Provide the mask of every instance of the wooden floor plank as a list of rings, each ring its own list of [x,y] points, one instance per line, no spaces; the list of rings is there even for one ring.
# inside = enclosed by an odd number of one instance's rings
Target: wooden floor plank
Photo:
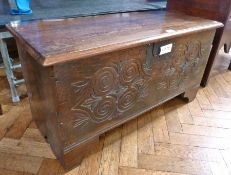
[[[199,104],[202,109],[209,109],[209,110],[213,109],[213,105],[212,107],[211,103],[206,95],[203,90],[199,90],[197,94],[196,100],[197,99]]]
[[[7,132],[5,137],[17,139],[20,139],[29,125],[32,119],[31,114],[30,108],[28,105],[24,110],[18,117],[18,118],[14,123],[13,125],[8,132]]]
[[[226,119],[213,118],[201,117],[193,117],[193,124],[196,125],[201,126],[214,127],[218,128],[231,129],[231,121]]]
[[[231,84],[231,72],[226,72],[221,74],[225,81],[229,84]]]
[[[199,161],[174,157],[168,157],[162,156],[150,155],[140,154],[139,157],[138,167],[140,168],[153,170],[158,171],[165,171],[179,173],[187,174],[206,175],[212,175],[209,164],[205,161]]]
[[[231,138],[231,129],[218,128],[212,127],[202,126],[194,125],[182,124],[183,133],[188,134],[200,135],[204,136],[217,137],[227,138]]]
[[[231,98],[229,98],[219,97],[219,98],[221,102],[218,104],[229,105],[231,102]]]
[[[35,174],[37,173],[42,163],[43,159],[39,157],[28,156],[22,155],[12,154],[4,153],[0,153],[0,168],[3,168],[9,170],[23,172]]]
[[[144,169],[131,168],[127,167],[120,167],[119,170],[119,175],[185,175],[187,174],[177,173],[169,172],[159,171],[155,171]]]
[[[203,148],[190,146],[178,145],[170,144],[156,143],[155,146],[155,155],[162,156],[172,157],[176,157],[184,159],[188,159],[205,161],[212,162],[222,162],[223,160],[223,158],[219,150],[215,149]]]
[[[163,107],[161,106],[159,107],[158,107],[152,111],[151,112],[150,114],[152,118],[152,124],[153,130],[154,142],[157,143],[159,142],[168,143],[170,142],[169,137],[168,130],[164,113]]]
[[[226,164],[223,162],[210,162],[209,164],[213,175],[230,175],[230,173],[228,169],[227,168]]]
[[[79,166],[65,173],[65,175],[77,175],[79,172]]]
[[[103,145],[104,141],[104,137],[100,137],[100,139],[99,144],[96,145],[94,150],[92,150],[87,154],[79,167],[78,173],[72,175],[97,175],[100,164],[102,153]]]
[[[8,89],[2,89],[0,93],[0,95],[1,103],[4,104],[8,105],[9,103],[12,107],[12,103],[10,90],[8,86],[8,82],[6,80],[5,84],[7,85],[6,88]],[[1,82],[1,86],[0,87],[2,86],[2,80]],[[2,88],[4,88],[3,86]]]
[[[224,119],[231,120],[231,112],[227,111],[213,110],[203,110],[204,116],[210,118]]]
[[[201,136],[197,135],[193,135],[178,133],[169,133],[170,139],[172,144],[186,145],[191,146],[195,146],[208,148],[221,149],[227,149],[229,148],[231,144],[231,140],[229,139],[214,137]]]
[[[137,129],[137,119],[135,119],[127,123],[122,126],[122,137],[120,155],[120,166],[137,167]]]
[[[188,106],[185,102],[181,101],[178,101],[177,108],[178,116],[180,123],[194,124],[193,123],[193,118],[191,114]]]
[[[31,173],[29,173],[16,171],[12,171],[0,168],[0,175],[35,175]]]
[[[21,106],[16,106],[12,107],[12,108],[8,113],[4,114],[0,117],[0,139],[2,139],[5,135],[9,129],[9,128],[13,126],[15,122],[18,118],[20,115],[20,114],[24,109],[24,107],[20,105]]]
[[[121,143],[121,127],[119,127],[105,134],[104,147],[102,153],[99,170],[98,171],[98,175],[117,175],[118,173],[119,160]]]
[[[231,83],[226,81],[222,75],[223,74],[219,74],[215,77],[213,77],[217,80],[216,81],[224,90],[225,91],[229,94],[230,94],[231,90]],[[230,97],[230,96],[231,95],[227,96]]]
[[[22,137],[21,140],[28,141],[32,141],[37,142],[46,143],[46,141],[44,137],[42,136],[41,132],[37,129],[31,128],[27,128]]]
[[[150,113],[148,113],[141,116],[138,119],[138,138],[137,142],[138,149],[138,153],[150,154],[154,154],[155,152],[154,143],[154,139],[152,127],[152,119]]]
[[[222,97],[229,98],[229,95],[228,94],[221,85],[217,82],[215,77],[213,78],[211,78],[210,83],[211,88],[212,88],[217,95],[218,96]]]
[[[58,161],[53,159],[44,159],[38,173],[38,175],[62,175],[66,172],[65,171]]]
[[[221,150],[221,153],[223,157],[227,167],[229,169],[230,175],[231,173],[231,155],[230,157],[231,153],[231,148],[226,150]]]
[[[211,87],[211,86],[209,83],[206,88],[203,89],[204,94],[206,95],[210,102],[211,103],[219,103],[220,101],[219,97],[217,95]]]
[[[0,153],[6,153],[23,155],[28,156],[33,156],[47,158],[55,159],[55,157],[48,143],[32,142],[25,141],[13,139],[5,138],[0,141]]]
[[[224,112],[231,112],[231,109],[229,105],[228,104],[224,104],[215,103],[211,104],[213,105],[213,109],[216,110]]]
[[[167,125],[168,131],[171,132],[181,132],[182,130],[180,122],[178,116],[177,108],[176,107],[176,103],[177,103],[176,99],[174,99],[164,104],[164,109],[165,117]]]
[[[189,109],[192,116],[203,116],[203,112],[201,108],[197,99],[195,99],[195,100],[188,104]]]

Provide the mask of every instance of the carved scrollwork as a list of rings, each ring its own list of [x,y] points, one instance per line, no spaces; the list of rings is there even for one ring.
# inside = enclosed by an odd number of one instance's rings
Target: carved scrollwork
[[[74,119],[73,124],[74,128],[81,126],[86,126],[84,125],[88,124],[89,120],[90,120],[90,116],[92,115],[90,110],[89,110],[85,108],[80,108],[82,107],[75,109],[73,110],[75,114],[75,116],[79,116],[75,118]]]
[[[93,110],[93,109],[96,105],[101,99],[100,97],[96,97],[93,95],[90,96],[90,97],[84,100],[81,104],[82,107],[85,107],[91,110]]]
[[[166,70],[165,73],[166,78],[167,77],[171,77],[175,74],[176,70],[177,69],[173,66],[169,66]]]
[[[196,72],[198,66],[201,62],[202,50],[200,41],[187,41],[174,47],[171,59],[162,59],[159,58],[153,62],[155,55],[150,55],[154,57],[151,61],[149,60],[133,59],[122,60],[108,65],[97,71],[95,73],[92,77],[88,77],[72,84],[73,89],[77,97],[76,104],[71,109],[75,116],[74,123],[74,127],[80,127],[84,126],[90,122],[93,123],[101,123],[114,118],[135,107],[137,103],[147,97],[152,88],[150,86],[154,79],[156,80],[157,84],[156,88],[158,93],[162,89],[169,90],[173,90],[180,89],[189,78],[191,74]],[[151,64],[148,67],[144,64]]]
[[[116,109],[116,100],[114,97],[110,96],[106,96],[100,100],[98,98],[94,100],[93,98],[88,99],[83,102],[84,103],[78,106],[75,105],[72,109],[72,110],[75,114],[76,118],[74,120],[74,127],[85,126],[89,122],[93,122],[98,123],[102,122],[111,118],[114,113]]]
[[[191,52],[192,58],[201,58],[203,55],[203,50],[202,45],[200,41],[194,41],[192,42],[193,44],[193,48],[191,48]]]
[[[124,84],[132,82],[132,81],[140,75],[140,62],[139,64],[138,60],[132,59],[121,63],[120,68],[121,66],[121,73],[120,77],[121,83],[125,83]]]
[[[137,101],[143,98],[148,95],[146,91],[149,84],[148,80],[143,73],[141,64],[138,60],[132,59],[121,61],[114,65],[107,66],[96,72],[94,76],[90,77],[85,80],[82,80],[78,82],[72,83],[75,92],[80,96],[84,96],[83,100],[79,101],[72,107],[72,111],[75,112],[76,120],[74,120],[74,127],[84,126],[87,122],[100,123],[112,119],[115,115],[123,112],[130,109],[135,105]],[[87,96],[84,90],[84,88],[92,90],[87,90]]]
[[[182,43],[177,46],[176,47],[173,58],[167,65],[164,69],[162,69],[164,75],[159,77],[161,78],[161,79],[158,85],[157,89],[168,89],[170,90],[180,88],[181,85],[189,79],[189,77],[192,73],[196,73],[198,71],[198,67],[202,60],[203,53],[203,49],[200,41],[196,40],[194,41],[186,41],[186,43]]]
[[[114,113],[116,109],[116,100],[115,98],[111,96],[106,96],[108,97],[105,97],[100,101],[99,102],[94,109],[94,115],[92,115],[92,120],[96,122],[102,122],[106,120],[111,119],[111,118]]]
[[[115,69],[116,68],[110,67],[104,67],[104,68],[98,71],[95,76],[94,91],[97,96],[100,96],[105,95],[113,89],[116,82],[117,77],[117,73]]]
[[[180,62],[185,59],[186,57],[187,59],[187,49],[188,49],[187,45],[183,44],[180,44],[179,47],[178,45],[174,54],[177,59],[174,61],[178,61],[178,63],[182,63]]]
[[[89,82],[85,80],[81,81],[80,81],[73,83],[72,84],[73,88],[74,86],[74,91],[75,93],[79,93],[83,90],[85,89]]]
[[[135,103],[136,103],[139,96],[139,94],[136,88],[130,87],[132,88],[128,88],[121,96],[118,101],[118,108],[120,111],[124,111],[127,110],[135,105]]]

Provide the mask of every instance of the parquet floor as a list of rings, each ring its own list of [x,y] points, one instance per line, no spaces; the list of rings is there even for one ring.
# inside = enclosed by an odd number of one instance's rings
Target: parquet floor
[[[95,145],[96,153],[90,154],[85,158],[80,166],[69,172],[65,172],[55,158],[48,144],[40,134],[36,126],[31,120],[31,114],[26,96],[21,103],[17,105],[13,105],[10,101],[10,96],[5,77],[3,72],[0,73],[0,101],[3,105],[3,110],[4,114],[0,117],[0,175],[30,175],[34,174],[43,175],[59,175],[63,174],[70,175],[185,175],[189,174],[204,175],[231,175],[231,72],[218,70],[206,88],[200,90],[195,100],[187,105],[179,99],[174,99],[152,111],[126,124],[107,133],[101,137],[99,145]],[[25,87],[21,86],[19,90],[22,95],[26,93]]]

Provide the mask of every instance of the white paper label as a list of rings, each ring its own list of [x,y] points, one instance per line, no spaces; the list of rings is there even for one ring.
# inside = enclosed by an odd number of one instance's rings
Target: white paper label
[[[160,47],[160,51],[159,55],[163,55],[171,52],[172,50],[173,44],[170,44]]]

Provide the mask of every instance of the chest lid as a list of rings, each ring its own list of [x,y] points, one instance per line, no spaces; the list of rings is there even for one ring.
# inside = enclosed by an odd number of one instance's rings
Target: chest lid
[[[223,26],[222,23],[200,18],[172,12],[158,11],[149,11],[145,12],[137,12],[113,14],[96,16],[73,18],[46,20],[39,20],[23,22],[13,22],[7,25],[7,28],[16,39],[22,47],[26,49],[41,65],[48,66],[73,60],[80,59],[101,54],[151,43],[168,39],[192,33],[218,28]]]

